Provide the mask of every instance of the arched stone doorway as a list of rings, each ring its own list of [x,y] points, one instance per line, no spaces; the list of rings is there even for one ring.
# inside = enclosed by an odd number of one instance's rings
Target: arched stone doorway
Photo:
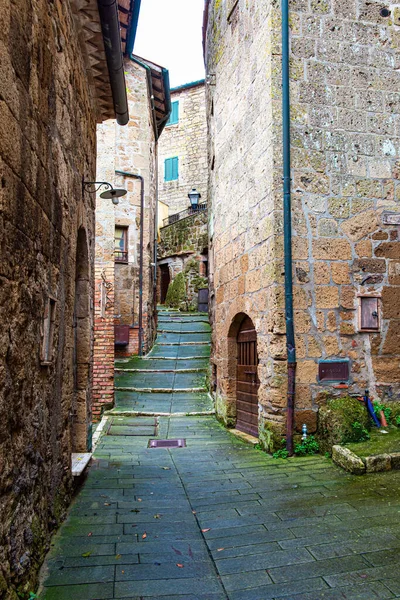
[[[90,390],[91,329],[90,306],[90,273],[87,237],[85,229],[80,227],[78,234],[76,256],[75,291],[74,320],[73,324],[74,332],[74,385],[72,437],[72,452],[86,452],[91,450],[91,415]]]
[[[244,432],[252,435],[258,437],[258,394],[259,382],[257,370],[258,364],[257,339],[257,334],[252,320],[245,314],[239,326],[236,340],[237,350],[236,381],[236,428]]]

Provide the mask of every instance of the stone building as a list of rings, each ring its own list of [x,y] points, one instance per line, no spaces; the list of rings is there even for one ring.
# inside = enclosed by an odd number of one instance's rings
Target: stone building
[[[398,68],[400,41],[399,8],[372,1],[352,0],[347,3],[331,0],[320,2],[290,1],[290,72],[292,229],[294,315],[297,362],[295,401],[297,430],[305,422],[311,431],[316,429],[318,408],[329,395],[361,393],[368,387],[372,396],[386,400],[399,399],[400,387],[399,353],[400,323],[399,157],[400,75]],[[206,52],[210,182],[210,226],[212,265],[213,374],[218,414],[227,423],[259,435],[269,448],[276,432],[284,432],[287,386],[283,250],[281,22],[280,11],[271,1],[211,0],[206,2],[204,38]]]
[[[123,59],[128,92],[128,101],[131,119],[127,127],[122,129],[110,119],[98,127],[98,158],[97,181],[114,181],[117,186],[128,190],[128,194],[120,199],[119,204],[115,206],[98,196],[96,202],[95,317],[94,372],[93,392],[94,402],[93,413],[97,419],[103,408],[114,401],[114,356],[138,354],[140,341],[144,354],[151,348],[155,334],[155,271],[158,224],[157,219],[157,152],[158,140],[170,114],[169,79],[167,69],[130,54]],[[141,207],[143,190],[143,214]]]
[[[168,218],[164,218],[160,232],[160,242],[158,250],[158,301],[164,304],[169,284],[178,273],[184,272],[187,282],[187,296],[185,301],[188,306],[197,307],[197,284],[200,276],[203,285],[208,272],[207,205],[208,176],[207,153],[207,126],[205,106],[205,81],[201,80],[183,85],[171,90],[171,114],[159,146],[159,198],[168,208]],[[201,194],[198,210],[192,210],[188,195],[194,187]]]
[[[71,453],[91,450],[91,382],[93,277],[94,251],[94,196],[87,192],[83,182],[96,180],[96,123],[116,116],[120,125],[128,121],[126,90],[123,71],[109,70],[108,64],[122,62],[120,26],[129,34],[135,2],[120,0],[120,14],[115,5],[101,0],[37,2],[22,0],[18,2],[1,1],[0,6],[0,221],[1,262],[0,281],[0,371],[1,375],[0,476],[0,597],[9,600],[24,598],[35,588],[36,574],[50,537],[63,515],[70,498],[72,486]]]
[[[189,202],[187,194],[195,187],[201,194],[201,202],[206,203],[207,199],[208,168],[207,161],[207,125],[205,107],[205,84],[204,79],[171,89],[171,114],[159,145],[159,200],[169,205],[169,215],[173,215],[188,208]]]

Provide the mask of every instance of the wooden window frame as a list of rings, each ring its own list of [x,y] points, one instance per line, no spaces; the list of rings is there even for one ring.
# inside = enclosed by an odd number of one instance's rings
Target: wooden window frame
[[[169,157],[164,160],[164,181],[167,182],[175,181],[179,180],[179,157],[177,156],[172,156],[174,157]],[[168,161],[171,161],[171,173],[171,178],[167,178],[167,165]],[[172,165],[174,164],[172,161],[173,161],[176,160],[176,177],[173,177],[174,174]]]
[[[41,334],[42,339],[40,355],[40,362],[42,366],[48,366],[53,363],[54,355],[54,348],[53,344],[55,327],[56,307],[57,300],[54,296],[49,295],[46,301]]]
[[[179,124],[179,100],[171,102],[171,113],[169,119],[166,124],[166,127],[173,125]],[[176,110],[173,108],[176,107]]]
[[[361,333],[379,333],[381,330],[381,305],[380,298],[381,300],[381,295],[377,293],[373,293],[369,294],[357,294],[358,304],[358,331]],[[377,315],[378,313],[377,322],[377,328],[362,328],[362,300],[365,298],[373,298],[377,300]]]
[[[129,260],[128,239],[128,226],[125,226],[116,224],[115,226],[114,233],[118,229],[123,230],[124,250],[117,250],[115,247],[115,234],[114,237],[114,259],[115,263],[127,264]],[[123,257],[117,256],[119,254],[123,254]]]

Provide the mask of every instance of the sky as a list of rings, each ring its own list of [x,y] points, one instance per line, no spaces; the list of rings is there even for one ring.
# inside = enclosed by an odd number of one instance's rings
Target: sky
[[[168,69],[171,88],[204,78],[204,66],[202,48],[202,31],[204,0],[142,0],[134,49],[134,54],[154,62]]]

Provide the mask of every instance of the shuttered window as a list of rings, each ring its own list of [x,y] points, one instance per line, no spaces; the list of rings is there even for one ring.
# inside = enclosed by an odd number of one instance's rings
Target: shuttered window
[[[165,160],[164,179],[166,181],[170,181],[177,180],[178,178],[178,167],[179,161],[178,157],[173,157]]]
[[[176,101],[171,103],[171,113],[168,121],[166,125],[168,126],[170,125],[177,124],[179,121],[179,101]]]

